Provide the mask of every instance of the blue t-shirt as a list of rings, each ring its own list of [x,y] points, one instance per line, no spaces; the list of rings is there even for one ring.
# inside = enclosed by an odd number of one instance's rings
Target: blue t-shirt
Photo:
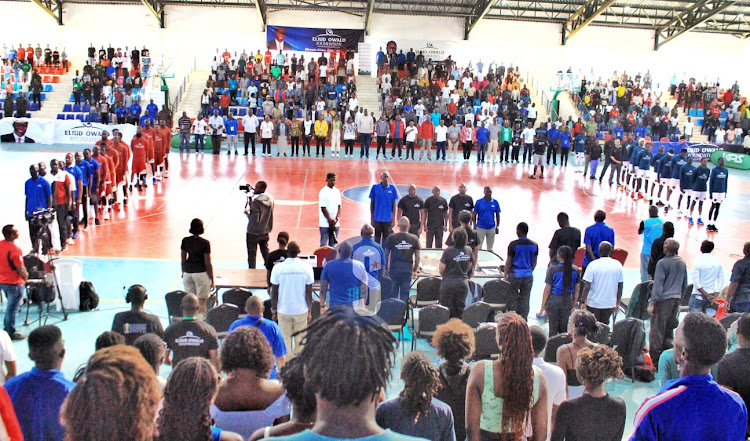
[[[233,78],[228,80],[229,89],[232,90],[237,90],[238,86],[238,80]]]
[[[260,326],[255,326],[262,317],[252,316],[247,316],[237,320],[230,325],[228,332],[229,335],[236,329],[242,326],[249,326],[256,327],[266,338],[271,348],[275,358],[286,356],[287,351],[280,328],[277,323],[271,320],[264,319]],[[271,379],[277,379],[277,369],[274,362],[274,366],[269,377]]]
[[[496,226],[495,217],[495,213],[500,213],[501,211],[498,201],[494,199],[487,201],[484,197],[475,202],[474,211],[477,215],[477,228],[484,229],[494,229]]]
[[[693,182],[693,177],[695,173],[696,167],[692,165],[686,165],[682,166],[680,170],[680,186],[681,190],[692,190]]]
[[[650,256],[653,243],[656,239],[662,235],[664,221],[658,217],[651,217],[644,220],[643,242],[641,254],[648,256]]]
[[[377,222],[389,222],[393,221],[393,205],[399,198],[399,194],[397,189],[392,183],[385,187],[382,186],[382,182],[372,186],[369,196],[370,199],[374,201],[374,205],[373,220]]]
[[[65,399],[75,386],[73,382],[66,380],[60,370],[42,370],[34,367],[29,371],[7,380],[4,387],[10,398],[21,428],[25,440],[63,441],[65,431],[60,422],[60,409]]]
[[[152,120],[156,119],[158,112],[158,106],[155,104],[151,104],[147,105],[146,110],[149,116]]]
[[[576,283],[578,283],[579,275],[577,267],[573,266],[571,274],[571,280],[568,288],[568,292],[564,293],[564,263],[559,263],[558,265],[548,267],[545,279],[546,285],[551,285],[551,294],[560,296],[561,295],[570,295],[574,293]]]
[[[672,174],[671,179],[680,179],[681,168],[688,163],[686,157],[676,156],[672,158],[672,164],[671,168]]]
[[[535,266],[538,253],[538,245],[533,241],[527,238],[520,238],[511,242],[508,247],[508,260],[512,259],[512,269],[516,278],[531,277]]]
[[[555,127],[554,126],[548,130],[547,131],[548,140],[554,143],[557,142],[558,139],[560,135],[560,131]]]
[[[25,195],[27,199],[26,210],[26,215],[31,216],[34,211],[40,211],[38,210],[49,208],[47,205],[48,199],[51,195],[51,187],[47,180],[39,176],[36,180],[29,178],[25,183]]]
[[[454,421],[452,411],[449,405],[435,398],[431,400],[427,414],[423,414],[415,423],[414,415],[403,405],[401,396],[378,404],[376,412],[376,421],[380,427],[406,435],[423,437],[436,441],[455,441]]]
[[[702,192],[707,191],[709,176],[710,178],[710,170],[707,168],[698,167],[695,171],[693,177],[693,183],[692,187],[693,191]]]
[[[712,379],[711,375],[696,375],[683,377],[667,382],[659,393],[644,402],[636,413],[634,423],[635,429],[630,441],[673,440],[688,441],[727,440],[740,441],[745,439],[747,424],[747,409],[741,397],[736,393],[721,387]]]
[[[83,180],[83,174],[80,168],[76,165],[72,165],[65,168],[65,170],[69,173],[75,178],[74,189],[74,194],[77,199],[78,197],[78,187],[77,182]]]
[[[430,114],[430,117],[432,121],[433,125],[437,127],[439,124],[441,117],[440,113],[434,112]]]
[[[560,142],[561,148],[570,148],[571,144],[571,136],[570,132],[560,132],[559,136],[560,138]]]
[[[337,438],[329,437],[317,434],[308,429],[303,432],[292,435],[275,438],[279,441],[409,441],[424,440],[424,438],[417,438],[397,433],[390,430],[386,430],[381,434],[358,438]]]
[[[636,126],[634,130],[634,132],[636,139],[640,138],[644,138],[646,134],[646,127],[644,126]]]
[[[370,237],[364,237],[361,241],[352,246],[353,252],[352,256],[354,260],[361,262],[368,274],[368,286],[374,289],[377,288],[377,281],[379,281],[380,270],[384,268],[386,262],[384,250],[381,245],[376,242]]]
[[[488,141],[489,132],[486,128],[482,127],[481,127],[476,130],[477,142],[478,143],[486,144]]]
[[[614,134],[616,138],[622,140],[624,131],[622,127],[615,127],[613,130]]]
[[[128,110],[123,106],[119,106],[117,107],[116,107],[114,112],[117,117],[119,118],[123,118],[127,116]]]
[[[145,114],[139,118],[139,123],[141,127],[146,127],[146,123],[148,120],[149,126],[153,126],[153,120],[149,115]]]
[[[580,134],[575,137],[574,144],[574,149],[576,153],[584,153],[585,151],[585,142],[587,138],[585,135]]]
[[[602,222],[596,222],[596,223],[586,228],[584,236],[584,244],[591,246],[594,255],[597,260],[600,257],[599,252],[599,246],[602,241],[606,241],[612,244],[613,248],[615,245],[615,238],[614,229]],[[587,252],[584,253],[583,267],[585,268],[591,261]]]
[[[710,175],[710,192],[712,196],[715,193],[727,193],[727,188],[728,170],[724,167],[716,166],[718,167],[713,168]]]
[[[76,162],[76,166],[81,170],[82,176],[82,185],[88,187],[89,185],[89,175],[93,173],[91,164],[83,160],[79,161],[81,162]]]
[[[363,294],[361,288],[362,283],[366,281],[368,277],[363,264],[361,262],[350,259],[337,259],[326,263],[321,276],[321,280],[328,281],[328,306],[345,305],[351,306],[353,302],[359,300]]]
[[[238,133],[238,120],[236,119],[229,119],[225,120],[225,127],[227,131],[226,134],[229,135],[237,135]]]
[[[131,117],[135,117],[133,118],[140,116],[141,111],[141,107],[140,106],[136,104],[132,104],[129,109],[129,110]]]

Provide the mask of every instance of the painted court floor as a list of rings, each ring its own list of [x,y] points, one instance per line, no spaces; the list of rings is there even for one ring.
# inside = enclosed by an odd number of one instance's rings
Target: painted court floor
[[[531,318],[540,308],[544,274],[548,259],[547,246],[557,226],[556,216],[561,210],[569,213],[572,225],[582,230],[593,222],[593,213],[600,208],[608,213],[607,221],[616,231],[616,245],[631,252],[626,265],[625,293],[629,293],[639,280],[638,268],[641,239],[637,233],[638,223],[647,216],[647,202],[635,202],[614,187],[585,179],[572,166],[547,168],[544,179],[529,180],[530,166],[486,164],[450,163],[345,159],[313,158],[268,158],[204,154],[181,155],[173,151],[170,156],[170,176],[130,198],[129,206],[116,210],[112,219],[88,230],[63,255],[82,260],[84,278],[93,282],[102,300],[97,311],[86,313],[73,312],[65,323],[54,317],[49,321],[62,327],[68,353],[62,369],[69,378],[92,354],[96,335],[110,328],[113,314],[127,309],[123,289],[137,282],[148,288],[147,310],[162,317],[164,326],[168,325],[163,295],[168,291],[182,288],[179,261],[181,239],[188,234],[190,220],[197,217],[204,221],[215,267],[242,267],[246,266],[245,230],[248,222],[243,212],[247,196],[237,188],[241,184],[266,180],[269,192],[276,200],[271,248],[277,231],[287,231],[301,246],[303,254],[311,254],[319,244],[317,196],[328,172],[335,172],[343,194],[341,239],[355,236],[364,222],[369,222],[369,187],[378,182],[381,171],[388,171],[402,194],[410,183],[419,186],[419,194],[426,199],[433,185],[439,185],[445,198],[456,193],[457,184],[466,182],[470,196],[481,198],[483,186],[490,186],[502,209],[500,231],[493,250],[505,259],[508,243],[515,238],[515,225],[522,220],[530,224],[529,237],[540,244],[540,256],[531,298]],[[676,223],[676,236],[681,244],[680,253],[691,268],[702,240],[709,238],[716,242],[715,255],[721,260],[727,273],[739,257],[750,226],[750,173],[730,169],[728,197],[721,209],[718,234],[708,233],[703,226],[688,226],[686,218],[676,219],[676,209],[664,218]],[[29,146],[1,145],[0,149],[1,224],[15,223],[21,232],[18,244],[26,253],[30,247],[24,215],[23,183],[28,177],[29,164],[64,157],[64,153],[79,146]],[[624,380],[608,383],[608,392],[624,399],[629,407],[625,436],[632,432],[632,419],[639,404],[658,389],[658,384],[631,383]],[[20,373],[31,368],[26,342],[15,342]],[[394,397],[402,387],[398,375],[401,352],[399,348],[396,369],[387,396]],[[417,347],[435,359],[434,351],[422,340]],[[31,329],[22,326],[25,307],[17,320],[19,331],[27,334]],[[710,204],[705,204],[703,216],[705,222]],[[168,375],[169,367],[163,367],[162,375]],[[676,207],[676,195],[671,204]]]

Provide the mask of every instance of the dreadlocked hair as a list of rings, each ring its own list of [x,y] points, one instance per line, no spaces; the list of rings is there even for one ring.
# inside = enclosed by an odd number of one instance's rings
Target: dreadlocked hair
[[[401,378],[404,382],[404,388],[401,395],[401,402],[407,410],[410,415],[414,414],[414,423],[417,423],[421,415],[427,415],[429,411],[432,398],[436,395],[441,386],[440,378],[438,372],[432,365],[428,357],[422,353],[418,352],[411,352],[403,359],[401,373]]]
[[[211,431],[212,419],[209,410],[217,391],[218,385],[218,375],[211,363],[206,358],[192,357],[183,360],[177,364],[170,375],[164,391],[164,402],[157,421],[159,434],[158,441],[209,441],[211,437]]]
[[[95,352],[91,357],[82,378],[67,397],[61,409],[61,420],[65,430],[65,441],[94,441],[107,440],[130,441],[153,441],[155,426],[154,416],[161,394],[154,371],[135,348],[122,345],[117,345]],[[117,412],[116,416],[111,415],[114,408]]]
[[[507,313],[501,317],[498,328],[498,344],[502,351],[500,361],[502,367],[503,403],[501,426],[504,432],[511,432],[515,439],[522,435],[524,431],[530,406],[532,402],[533,386],[533,371],[532,364],[534,355],[530,331],[526,322],[517,313]],[[485,385],[485,387],[492,387],[492,385]]]
[[[309,324],[307,328],[300,357],[304,366],[305,379],[318,396],[338,407],[358,404],[379,394],[388,382],[394,363],[394,356],[397,341],[376,316],[361,316],[354,311],[352,307],[342,306],[334,306],[325,314]]]
[[[614,350],[605,345],[597,345],[593,348],[584,348],[578,351],[577,356],[577,360],[575,368],[577,376],[581,382],[586,381],[590,383],[594,386],[598,386],[609,378],[623,379],[624,375],[621,368],[623,363],[621,356]]]
[[[563,263],[563,288],[562,295],[568,295],[571,291],[573,283],[573,270],[574,254],[572,250],[569,246],[564,245],[559,247],[557,253],[559,257],[562,257],[561,263]]]

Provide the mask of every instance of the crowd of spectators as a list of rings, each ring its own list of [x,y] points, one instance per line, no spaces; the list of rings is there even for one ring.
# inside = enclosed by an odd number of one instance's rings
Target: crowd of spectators
[[[69,68],[69,62],[65,47],[61,53],[57,47],[51,49],[48,43],[44,49],[38,42],[36,48],[30,43],[27,48],[21,44],[17,49],[12,45],[3,44],[0,82],[3,86],[0,90],[0,100],[3,100],[3,117],[14,117],[14,108],[19,117],[27,116],[27,109],[36,110],[42,109],[42,94],[45,90],[41,73],[43,69],[58,68],[63,69],[58,73],[67,72]],[[29,98],[36,107],[29,106]]]

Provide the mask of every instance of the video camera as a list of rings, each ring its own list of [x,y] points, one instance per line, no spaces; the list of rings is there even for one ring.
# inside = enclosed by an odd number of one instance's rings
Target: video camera
[[[245,185],[239,185],[239,190],[247,193],[254,192],[254,188],[252,185],[248,184],[243,184]]]
[[[48,208],[33,212],[30,217],[31,222],[33,225],[44,226],[49,225],[53,221],[54,217],[55,210],[51,208]]]

